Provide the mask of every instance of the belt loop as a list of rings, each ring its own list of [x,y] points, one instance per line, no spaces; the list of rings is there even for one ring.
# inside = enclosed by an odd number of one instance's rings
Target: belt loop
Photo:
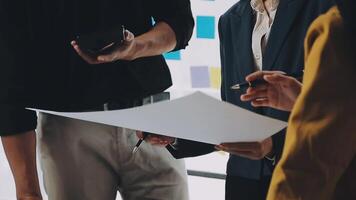
[[[104,111],[108,111],[109,109],[109,105],[110,104],[107,103],[103,104],[103,109]]]
[[[150,97],[150,103],[153,104],[154,102],[154,96],[152,94]]]

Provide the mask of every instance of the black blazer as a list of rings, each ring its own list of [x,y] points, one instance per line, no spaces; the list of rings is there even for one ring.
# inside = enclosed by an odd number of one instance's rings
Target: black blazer
[[[268,108],[254,108],[248,103],[240,101],[241,92],[229,89],[232,85],[244,81],[246,76],[256,70],[253,58],[251,43],[254,24],[254,12],[250,5],[250,0],[241,0],[220,17],[219,24],[220,48],[222,71],[222,85],[221,90],[222,96],[222,100],[226,101],[260,114],[286,121],[287,121],[290,113]],[[330,7],[333,3],[325,0],[320,1],[316,0],[281,0],[274,21],[263,59],[263,70],[274,70],[283,71],[287,73],[301,72],[304,68],[304,39],[309,26],[313,20]],[[255,161],[232,155],[228,161],[227,174],[254,179],[258,179],[262,176],[271,176],[273,168],[271,161],[266,160]],[[179,142],[177,151],[170,151],[173,155],[180,158],[185,157],[196,156],[202,153],[208,153],[214,151],[212,145],[203,145],[196,148],[194,144],[183,140]],[[278,160],[283,150],[285,130],[273,135],[273,147]]]

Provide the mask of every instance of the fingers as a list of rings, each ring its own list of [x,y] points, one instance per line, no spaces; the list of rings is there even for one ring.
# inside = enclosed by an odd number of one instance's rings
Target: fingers
[[[216,146],[215,148],[218,150],[225,151],[232,154],[251,159],[258,160],[264,158],[264,156],[271,151],[267,148],[268,152],[266,151],[262,142],[249,142],[245,143],[224,143]]]
[[[224,147],[219,145],[215,147],[218,150],[228,152],[228,153],[242,157],[248,158],[254,160],[259,160],[263,158],[264,157],[262,151],[255,151],[251,150],[251,151],[238,150],[230,148]]]
[[[246,81],[250,82],[258,79],[264,79],[262,78],[266,75],[279,74],[285,74],[284,72],[280,71],[257,71],[251,74],[246,77]]]
[[[258,85],[254,87],[249,87],[246,91],[247,94],[252,93],[256,91],[260,91],[268,89],[269,85],[268,87],[268,84],[260,84],[262,85]]]
[[[282,83],[287,84],[295,78],[293,78],[285,75],[279,74],[273,74],[271,75],[266,75],[263,77],[265,81],[266,81],[271,84],[280,84]]]
[[[248,88],[246,92],[246,94],[241,95],[241,101],[252,101],[261,98],[266,98],[268,94],[268,86],[266,85],[261,85],[255,88]]]
[[[174,142],[175,139],[171,137],[166,136],[162,136],[154,134],[150,134],[146,137],[145,141],[150,143],[152,145],[162,146],[166,146]]]
[[[253,107],[270,107],[272,106],[270,100],[269,102],[268,98],[263,98],[265,99],[257,99],[252,101],[251,104]]]
[[[246,81],[250,82],[258,79],[262,79],[265,74],[265,72],[263,71],[257,71],[251,74],[246,77]]]
[[[74,49],[80,57],[88,63],[91,64],[100,64],[101,62],[97,60],[96,56],[92,55],[90,55],[90,54],[83,51],[79,46],[76,41],[72,41],[71,44],[72,45]]]
[[[142,131],[136,131],[136,135],[139,139],[143,139],[144,135]]]
[[[97,57],[98,61],[105,63],[114,62],[116,59],[116,51],[115,53],[114,51],[106,55],[101,55]]]
[[[155,135],[150,135],[148,136],[147,136],[145,140],[150,143],[156,145],[162,144],[167,142],[167,141],[163,139],[163,137]]]
[[[85,61],[90,64],[101,64],[105,63],[112,62],[115,60],[115,55],[112,51],[109,55],[102,56],[90,55],[92,54],[83,51],[76,42],[77,41],[72,41],[71,44],[72,45],[74,49],[81,58]]]
[[[125,30],[125,39],[124,44],[122,44],[117,47],[113,50],[105,54],[106,53],[99,55],[97,59],[101,62],[106,63],[113,62],[117,60],[123,59],[124,60],[131,60],[132,58],[131,51],[133,47],[133,42],[135,37],[134,34],[127,30]]]

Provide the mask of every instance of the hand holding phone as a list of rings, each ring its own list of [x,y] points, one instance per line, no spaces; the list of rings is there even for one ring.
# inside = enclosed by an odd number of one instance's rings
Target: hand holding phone
[[[82,50],[95,54],[99,54],[102,51],[108,50],[113,47],[116,46],[121,45],[125,40],[125,29],[123,25],[121,28],[118,28],[107,31],[104,31],[96,32],[84,35],[77,36],[76,41]]]
[[[72,41],[71,44],[80,57],[88,63],[91,64],[98,64],[109,63],[114,62],[118,60],[133,60],[133,50],[135,46],[135,38],[134,34],[127,30],[122,27],[121,31],[113,31],[97,33],[90,34],[82,36],[78,36],[76,40]]]

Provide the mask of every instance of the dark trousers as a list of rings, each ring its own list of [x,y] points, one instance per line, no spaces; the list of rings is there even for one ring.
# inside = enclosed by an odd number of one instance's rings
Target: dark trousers
[[[265,177],[260,180],[256,180],[244,178],[236,176],[227,176],[226,180],[225,191],[225,199],[228,200],[265,200],[267,195],[268,190],[271,178],[272,177]]]

